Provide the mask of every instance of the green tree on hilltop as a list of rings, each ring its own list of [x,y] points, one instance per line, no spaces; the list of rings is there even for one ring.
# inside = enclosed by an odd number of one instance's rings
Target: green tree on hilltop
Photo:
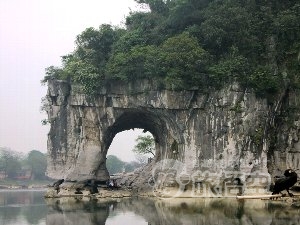
[[[73,83],[81,85],[86,93],[91,95],[96,93],[101,86],[112,79],[127,81],[143,78],[159,81],[162,87],[175,90],[221,88],[231,82],[239,82],[242,87],[253,90],[261,97],[275,96],[282,88],[300,88],[300,62],[299,58],[300,40],[300,4],[298,0],[280,1],[273,0],[267,1],[213,0],[135,0],[141,5],[146,5],[148,10],[132,12],[126,17],[125,28],[115,27],[106,24],[102,25],[98,29],[88,28],[77,36],[75,51],[62,58],[63,64],[62,68],[51,66],[47,68],[44,82],[50,79],[70,79]]]

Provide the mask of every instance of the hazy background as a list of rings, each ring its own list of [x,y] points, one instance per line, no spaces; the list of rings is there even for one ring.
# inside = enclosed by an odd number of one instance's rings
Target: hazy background
[[[75,38],[79,34],[88,27],[93,27],[98,28],[100,24],[107,23],[114,25],[121,25],[125,21],[125,17],[132,10],[136,10],[136,3],[132,0],[0,0],[0,122],[0,147],[8,147],[15,151],[26,153],[34,149],[44,152],[47,152],[47,134],[49,130],[49,126],[42,126],[41,120],[47,118],[45,113],[40,112],[41,98],[45,96],[47,87],[40,84],[45,74],[45,68],[52,65],[61,66],[61,56],[73,51]],[[137,135],[143,132],[135,130],[135,132],[131,131],[119,133],[114,140],[108,154],[114,154],[119,156],[122,160],[129,161],[135,159],[130,149],[134,146]]]

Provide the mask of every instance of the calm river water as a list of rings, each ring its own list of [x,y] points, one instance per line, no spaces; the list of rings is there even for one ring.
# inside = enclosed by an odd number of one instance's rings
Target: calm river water
[[[44,191],[6,191],[0,190],[0,225],[26,225],[31,224],[40,225],[44,224],[51,225],[74,225],[78,224],[89,225],[121,225],[125,224],[132,225],[208,225],[216,224],[221,225],[232,225],[236,224],[241,225],[257,224],[272,225],[300,224],[300,202],[296,202],[290,203],[278,201],[252,200],[220,199],[180,199],[156,200],[136,198],[114,200],[89,201],[75,200],[74,198],[58,199],[49,199],[45,200],[43,197]]]

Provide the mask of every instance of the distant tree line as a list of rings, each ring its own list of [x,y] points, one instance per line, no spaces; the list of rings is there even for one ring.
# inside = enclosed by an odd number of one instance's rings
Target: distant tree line
[[[7,178],[12,179],[20,179],[39,180],[48,179],[45,175],[47,166],[47,155],[37,150],[33,150],[25,155],[21,153],[14,151],[9,148],[4,147],[0,147],[0,177],[3,179]],[[155,155],[155,145],[153,137],[150,134],[145,136],[139,136],[136,140],[136,144],[134,147],[133,152],[136,153],[136,159],[129,162],[123,161],[116,156],[112,155],[107,155],[106,165],[109,173],[112,174],[124,172],[131,172],[140,167],[146,164],[149,156],[154,157]]]
[[[106,165],[107,169],[110,175],[118,173],[127,172],[125,173],[131,172],[140,167],[144,165],[145,165],[145,161],[135,161],[127,162],[123,161],[116,156],[114,155],[109,155],[107,156]]]
[[[163,88],[178,90],[183,89],[200,89],[204,91],[210,88],[220,88],[229,83],[238,82],[245,88],[252,88],[258,95],[266,97],[274,95],[283,87],[299,88],[300,54],[300,2],[296,0],[281,1],[277,0],[153,0],[134,0],[142,6],[146,6],[147,10],[132,12],[126,17],[125,28],[102,24],[99,29],[88,28],[76,37],[76,49],[71,53],[62,57],[62,68],[51,66],[47,68],[44,82],[50,79],[69,79],[75,83],[81,84],[86,93],[92,94],[102,85],[112,79],[128,81],[140,78],[156,79]]]
[[[8,148],[0,147],[0,171],[2,179],[6,178],[15,179],[21,179],[40,180],[47,179],[45,175],[47,164],[46,155],[38,150],[33,150],[29,152],[29,153],[25,155],[14,151]]]

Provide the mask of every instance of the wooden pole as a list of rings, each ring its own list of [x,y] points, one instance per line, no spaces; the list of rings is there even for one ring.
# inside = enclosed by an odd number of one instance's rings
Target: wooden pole
[[[277,194],[273,195],[256,195],[240,196],[236,196],[237,199],[260,199],[265,198],[263,199],[275,198],[282,197],[282,195],[280,194]]]

